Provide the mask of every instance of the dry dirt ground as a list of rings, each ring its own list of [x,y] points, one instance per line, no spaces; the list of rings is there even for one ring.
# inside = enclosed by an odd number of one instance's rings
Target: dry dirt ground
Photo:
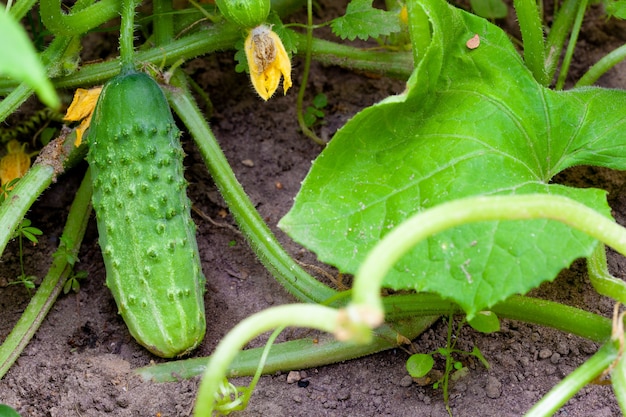
[[[189,416],[199,381],[195,379],[163,384],[142,381],[132,370],[162,360],[151,355],[131,339],[108,290],[104,285],[105,274],[98,244],[95,219],[91,221],[81,251],[79,268],[90,273],[78,292],[60,297],[29,346],[0,383],[0,401],[12,405],[24,416]],[[209,120],[235,172],[261,214],[291,254],[306,262],[314,262],[314,256],[305,252],[274,227],[288,210],[303,178],[320,149],[298,131],[295,112],[295,90],[264,103],[253,92],[245,75],[235,73],[232,53],[228,52],[190,61],[187,70],[208,93],[215,107]],[[471,372],[451,386],[450,405],[454,416],[520,416],[555,384],[597,350],[595,343],[545,328],[504,320],[501,332],[484,336],[465,326],[457,336],[460,349],[478,346],[492,366],[489,370],[474,362],[464,360]],[[357,360],[306,370],[307,387],[287,383],[285,374],[262,377],[245,416],[446,416],[441,390],[412,383],[405,372],[406,352],[393,350]],[[203,267],[208,280],[206,296],[207,338],[193,356],[207,356],[231,327],[252,313],[274,305],[294,301],[261,265],[238,233],[194,215]],[[324,92],[330,100],[323,129],[330,135],[360,109],[403,89],[403,81],[367,77],[337,68],[313,65],[308,97]],[[28,216],[44,233],[38,246],[25,249],[26,273],[42,277],[47,270],[73,196],[85,167],[81,166],[63,177],[40,198]],[[542,286],[534,294],[610,316],[612,302],[596,295],[588,283],[583,261],[578,261],[553,283]],[[184,137],[190,198],[198,209],[218,222],[234,224],[189,137]],[[6,286],[7,282],[20,273],[16,242],[12,242],[0,261],[0,341],[6,336],[26,306],[31,294],[20,286]],[[581,70],[626,39],[624,26],[608,23],[600,16],[591,19],[591,33],[582,37],[577,52],[575,70]],[[626,219],[625,182],[624,173],[582,167],[560,176],[560,181],[608,189],[617,220]],[[609,385],[588,385],[557,414],[572,417],[608,417],[620,414]],[[445,345],[446,321],[440,320],[413,342],[419,352],[428,352]],[[601,80],[602,86],[626,88],[626,67],[618,66]],[[626,265],[623,259],[609,255],[614,273],[623,276]],[[298,85],[303,60],[295,58],[294,85]],[[327,8],[327,13],[340,13],[345,4]],[[294,330],[283,337],[292,339],[305,333]]]

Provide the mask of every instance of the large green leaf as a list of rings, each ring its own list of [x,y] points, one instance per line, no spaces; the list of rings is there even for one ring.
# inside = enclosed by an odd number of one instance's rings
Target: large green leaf
[[[559,93],[542,87],[533,78],[504,32],[489,22],[439,1],[410,2],[410,24],[425,14],[430,22],[432,38],[408,83],[407,91],[362,111],[346,124],[312,165],[292,208],[279,225],[295,240],[316,253],[321,260],[337,266],[343,272],[354,273],[374,244],[397,224],[420,210],[463,197],[481,195],[542,193],[566,195],[610,216],[604,190],[578,189],[549,183],[552,176],[566,168],[580,163],[626,169],[626,92],[594,88]],[[598,242],[558,222],[545,220],[473,223],[431,237],[402,259],[384,281],[389,288],[436,292],[459,303],[470,316],[515,293],[523,293],[551,278],[578,257],[588,256]],[[481,45],[471,50],[465,43],[478,33]]]
[[[41,100],[47,105],[54,108],[60,107],[60,102],[52,84],[47,77],[45,70],[35,50],[23,28],[4,10],[0,10],[0,38],[2,41],[0,44],[0,75],[7,75],[12,78],[25,82],[36,91]]]

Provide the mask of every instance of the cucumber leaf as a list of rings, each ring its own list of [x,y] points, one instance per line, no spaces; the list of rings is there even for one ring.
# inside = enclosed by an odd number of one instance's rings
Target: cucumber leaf
[[[387,11],[371,7],[373,0],[352,0],[347,7],[345,15],[335,19],[331,22],[331,26],[333,33],[343,39],[353,40],[358,37],[359,39],[366,40],[370,37],[376,38],[382,35],[388,35],[394,32],[400,32],[400,21],[397,12]]]
[[[0,10],[0,38],[2,41],[0,44],[0,75],[7,75],[18,80],[26,82],[30,87],[34,89],[43,103],[53,108],[58,108],[60,105],[60,101],[50,80],[47,78],[45,70],[35,50],[23,28],[4,10]]]
[[[591,188],[578,189],[549,182],[553,176],[567,167],[584,164],[626,169],[626,91],[590,88],[559,92],[539,86],[503,31],[481,18],[458,9],[440,0],[409,2],[409,26],[419,17],[428,16],[431,34],[430,43],[421,56],[403,94],[389,98],[357,114],[337,134],[312,165],[292,208],[278,225],[294,239],[343,272],[354,274],[372,247],[395,226],[414,213],[444,202],[468,196],[543,193],[568,196],[610,217],[605,191]],[[576,258],[589,256],[598,242],[558,222],[547,220],[472,223],[435,235],[415,247],[386,277],[385,284],[388,288],[435,292],[458,303],[470,317],[511,295],[526,292],[558,274]],[[470,48],[465,43],[478,33],[481,45]]]

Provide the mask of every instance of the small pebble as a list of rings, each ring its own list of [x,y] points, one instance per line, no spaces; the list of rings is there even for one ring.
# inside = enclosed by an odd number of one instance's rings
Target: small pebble
[[[344,401],[349,399],[350,397],[350,391],[346,389],[341,389],[343,390],[338,391],[336,395],[336,399],[339,401]]]
[[[550,358],[552,356],[553,352],[549,349],[541,349],[539,353],[539,358],[544,359]]]
[[[561,356],[560,354],[555,352],[555,353],[552,354],[550,358],[550,362],[553,364],[558,364],[560,361]]]
[[[492,376],[489,376],[487,382],[485,389],[486,394],[488,398],[495,399],[500,397],[502,393],[502,383],[496,378]]]
[[[402,387],[409,387],[411,386],[413,382],[413,378],[409,375],[405,375],[399,382],[399,385]]]
[[[240,162],[245,166],[250,167],[254,167],[255,164],[254,163],[251,159],[245,159]]]
[[[565,342],[559,342],[557,346],[556,351],[563,356],[569,354],[570,350],[568,344]]]
[[[290,371],[287,376],[287,382],[288,384],[292,384],[297,382],[301,380],[301,376],[299,371]]]

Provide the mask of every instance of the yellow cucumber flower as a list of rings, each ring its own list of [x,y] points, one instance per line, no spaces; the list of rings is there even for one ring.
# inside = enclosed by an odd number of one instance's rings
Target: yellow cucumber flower
[[[67,110],[64,120],[72,122],[82,120],[80,124],[76,129],[76,135],[75,146],[79,146],[81,144],[83,135],[90,125],[91,117],[100,94],[102,87],[96,87],[88,90],[79,88],[76,91],[72,102]]]
[[[244,46],[250,72],[250,78],[255,89],[262,98],[267,101],[274,93],[278,87],[282,76],[284,77],[283,86],[284,94],[292,86],[291,73],[291,64],[289,58],[281,40],[276,33],[271,30],[271,28],[265,25],[260,25],[250,31],[245,41]]]

